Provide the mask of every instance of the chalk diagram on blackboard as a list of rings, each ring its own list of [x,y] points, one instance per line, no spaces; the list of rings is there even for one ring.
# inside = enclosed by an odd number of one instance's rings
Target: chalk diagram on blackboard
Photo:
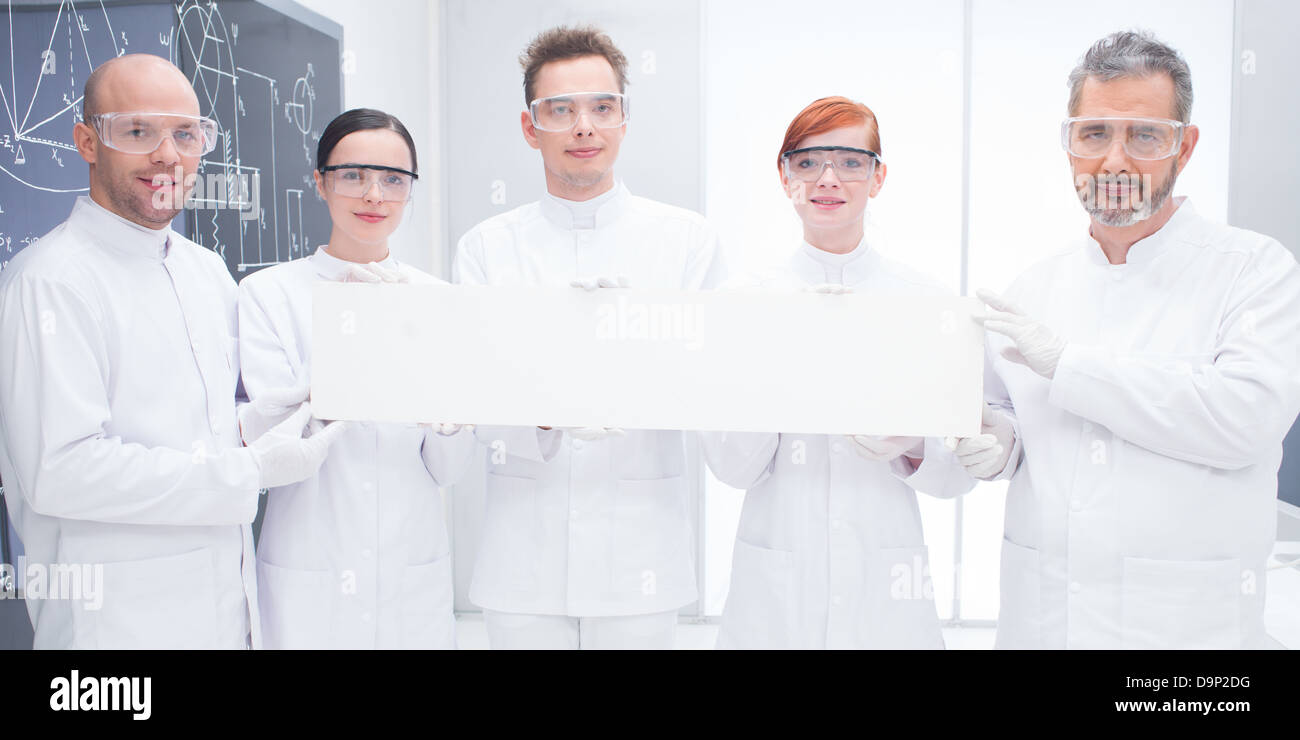
[[[301,189],[284,189],[285,245],[280,245],[280,192],[275,165],[276,137],[275,111],[281,108],[279,82],[271,76],[240,66],[235,53],[239,30],[237,24],[226,24],[215,1],[186,0],[176,6],[178,22],[173,38],[168,41],[172,61],[183,69],[192,70],[191,82],[199,96],[202,113],[218,121],[221,140],[213,153],[201,161],[200,174],[215,167],[224,178],[224,188],[217,188],[218,200],[211,199],[212,188],[195,202],[213,209],[194,211],[200,227],[195,239],[226,257],[226,248],[238,248],[237,270],[242,272],[305,256],[306,238],[302,226]],[[265,95],[270,103],[265,132],[255,132],[270,142],[271,163],[265,168],[245,163],[242,156],[240,122],[246,115],[244,95]],[[309,63],[305,76],[295,81],[292,100],[283,103],[284,116],[302,135],[310,164],[311,114],[315,94],[310,84],[313,72]],[[262,207],[257,193],[268,184],[260,181],[264,170],[269,172],[271,193],[270,236],[264,209],[253,218],[240,217],[234,236],[221,233],[221,206],[247,211]]]
[[[56,184],[64,156],[77,156],[71,133],[74,123],[81,118],[82,88],[85,78],[97,63],[92,48],[111,46],[115,55],[125,54],[127,45],[124,31],[119,44],[102,0],[82,4],[96,8],[90,20],[69,0],[63,0],[59,4],[46,48],[41,54],[41,65],[30,96],[20,96],[16,68],[13,62],[12,2],[9,2],[10,80],[0,79],[0,101],[4,105],[0,145],[5,150],[0,156],[0,171],[29,188],[49,192],[87,192],[87,187],[70,188]],[[105,22],[101,25],[96,22],[100,14]],[[61,49],[66,39],[67,50]]]
[[[8,33],[8,75],[0,73],[0,181],[8,196],[0,206],[0,216],[10,207],[16,216],[31,206],[29,202],[11,196],[14,191],[39,196],[46,194],[77,194],[89,191],[70,131],[82,114],[82,85],[96,64],[126,52],[128,44],[126,31],[115,33],[102,0],[83,0],[80,9],[70,0],[50,4],[47,22],[32,24],[30,13],[15,27],[13,2],[5,2],[6,17],[0,21],[0,34]],[[0,269],[19,249],[36,241],[40,234],[14,224],[6,215],[0,235]]]

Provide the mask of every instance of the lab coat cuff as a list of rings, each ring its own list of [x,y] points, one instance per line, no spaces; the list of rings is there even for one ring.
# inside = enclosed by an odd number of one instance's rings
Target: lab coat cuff
[[[262,489],[261,482],[261,468],[252,449],[245,447],[228,449],[222,455],[231,457],[235,480],[234,488],[244,494],[239,501],[240,508],[237,515],[239,522],[252,523],[256,518]]]
[[[764,432],[723,432],[710,431],[699,433],[699,438],[706,451],[715,452],[720,456],[724,452],[741,459],[747,459],[760,455],[772,446],[778,435],[774,433]]]
[[[1013,420],[1012,423],[1014,438],[1010,454],[1002,470],[992,477],[985,479],[989,482],[1003,480],[1008,480],[1014,476],[1019,466],[1023,452],[1019,427],[1017,422]]]
[[[956,459],[939,438],[926,437],[924,443],[921,464],[914,468],[911,462],[903,455],[890,462],[891,470],[895,476],[915,490],[934,495],[942,495],[945,490]]]
[[[421,453],[426,469],[439,486],[449,486],[455,484],[468,468],[478,443],[473,430],[463,428],[450,435],[440,435],[436,428],[427,428],[422,444]]]
[[[1096,373],[1091,370],[1114,362],[1112,354],[1104,348],[1069,343],[1062,353],[1049,387],[1049,404],[1080,416],[1087,416],[1087,410],[1091,407],[1095,408],[1095,394],[1098,390],[1095,386]]]
[[[779,433],[757,432],[724,432],[711,431],[698,433],[706,461],[714,476],[727,485],[735,488],[748,489],[765,479],[771,473],[774,458],[780,446],[780,437]]]
[[[540,455],[543,462],[550,462],[557,454],[560,448],[563,436],[563,432],[557,428],[546,430],[537,427],[535,438],[537,442]]]

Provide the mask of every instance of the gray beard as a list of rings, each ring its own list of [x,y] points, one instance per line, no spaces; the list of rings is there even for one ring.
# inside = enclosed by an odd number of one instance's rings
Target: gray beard
[[[1177,160],[1175,160],[1163,185],[1151,193],[1139,192],[1142,197],[1140,208],[1117,208],[1097,207],[1096,204],[1102,202],[1101,195],[1094,190],[1095,199],[1093,207],[1089,207],[1085,195],[1080,193],[1081,203],[1093,221],[1101,225],[1113,227],[1127,227],[1148,219],[1161,209],[1170,196],[1176,183],[1177,171]]]

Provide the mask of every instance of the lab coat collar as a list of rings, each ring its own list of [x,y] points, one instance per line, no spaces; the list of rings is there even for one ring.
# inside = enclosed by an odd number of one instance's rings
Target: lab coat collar
[[[826,282],[826,265],[839,265],[843,271],[843,285],[853,285],[865,281],[878,267],[879,254],[867,242],[866,235],[850,252],[840,255],[821,250],[804,241],[792,259],[793,271],[803,279],[814,285]]]
[[[159,229],[151,229],[132,222],[106,209],[87,196],[79,196],[76,200],[69,221],[92,237],[96,242],[130,255],[161,261],[165,259],[172,231],[169,225]]]
[[[1195,228],[1198,216],[1189,199],[1185,196],[1174,197],[1176,211],[1164,225],[1154,233],[1136,242],[1130,246],[1125,259],[1125,264],[1137,267],[1143,267],[1151,263],[1173,246],[1183,241],[1188,231]],[[1098,241],[1088,233],[1086,252],[1093,263],[1106,267],[1112,267]]]
[[[594,228],[598,229],[614,222],[625,209],[631,194],[622,182],[618,181],[609,192],[597,196],[593,200],[599,202],[594,215]],[[566,204],[573,203],[556,197],[547,192],[543,194],[540,204],[542,213],[546,219],[562,230],[575,230],[573,210]]]
[[[348,272],[353,264],[360,264],[338,258],[327,253],[324,245],[317,248],[312,255],[308,257],[319,276],[326,280],[335,281],[341,280]],[[390,248],[388,256],[377,264],[389,269],[394,270],[399,269],[399,265]]]

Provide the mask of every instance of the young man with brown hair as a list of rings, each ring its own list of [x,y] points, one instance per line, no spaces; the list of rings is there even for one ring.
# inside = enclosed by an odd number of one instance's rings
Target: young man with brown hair
[[[490,445],[484,527],[469,598],[483,609],[492,648],[672,648],[677,610],[697,599],[684,436],[680,431],[478,427],[478,438]],[[592,28],[548,29],[533,40],[521,58],[527,109],[519,116],[525,141],[541,153],[547,191],[542,199],[484,221],[465,234],[458,244],[455,275],[462,284],[571,286],[591,290],[614,287],[708,289],[720,282],[722,270],[718,237],[699,214],[632,195],[612,171],[628,124],[627,60],[606,34]]]

